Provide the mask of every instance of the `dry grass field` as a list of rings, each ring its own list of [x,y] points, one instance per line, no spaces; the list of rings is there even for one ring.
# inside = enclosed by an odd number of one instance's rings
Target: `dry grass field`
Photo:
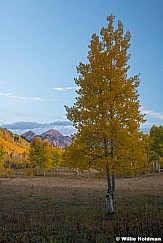
[[[147,236],[154,237],[162,237],[162,232],[163,212],[162,208],[163,204],[163,174],[157,174],[148,177],[121,179],[116,179],[116,193],[114,201],[115,210],[115,214],[110,216],[106,214],[105,205],[105,199],[106,187],[105,180],[99,180],[87,175],[83,177],[78,177],[71,174],[67,175],[62,174],[51,177],[17,178],[0,178],[0,206],[1,210],[0,227],[0,242],[11,242],[15,243],[20,242],[39,243],[44,242],[46,243],[51,242],[72,242],[76,243],[81,242],[94,242],[101,243],[116,242],[115,237],[118,236],[143,237]]]

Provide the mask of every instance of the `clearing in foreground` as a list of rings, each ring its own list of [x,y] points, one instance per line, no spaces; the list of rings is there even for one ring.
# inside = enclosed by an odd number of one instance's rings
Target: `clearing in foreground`
[[[115,206],[115,214],[110,216],[106,214],[105,203],[105,195],[106,189],[105,180],[100,180],[92,178],[92,176],[78,177],[71,175],[56,175],[55,177],[15,178],[0,178],[0,184],[1,189],[0,196],[1,208],[0,233],[0,242],[36,242],[40,243],[43,242],[75,242],[94,242],[101,243],[116,242],[116,237],[120,236],[137,237],[162,237],[162,226],[163,212],[162,208],[163,202],[163,174],[158,174],[147,177],[124,179],[116,179],[116,185]]]

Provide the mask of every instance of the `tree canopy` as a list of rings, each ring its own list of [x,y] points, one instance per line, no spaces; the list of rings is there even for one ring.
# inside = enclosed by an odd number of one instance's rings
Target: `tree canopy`
[[[30,165],[34,167],[32,168],[36,168],[38,175],[39,170],[42,170],[44,173],[45,175],[45,171],[49,171],[50,169],[55,168],[59,166],[61,162],[61,158],[62,150],[61,148],[51,146],[50,142],[46,139],[42,140],[41,139],[40,137],[35,137],[31,143],[31,145],[29,151],[29,157]]]
[[[77,68],[79,77],[74,80],[78,87],[76,101],[72,107],[66,107],[67,115],[68,119],[72,121],[78,132],[74,136],[74,142],[66,150],[67,161],[70,167],[76,166],[82,169],[94,168],[105,174],[111,173],[122,169],[127,169],[131,167],[140,164],[143,158],[142,135],[139,131],[140,123],[144,122],[144,117],[140,112],[140,106],[138,88],[140,82],[139,75],[128,77],[128,71],[130,67],[128,64],[130,57],[128,50],[130,46],[130,40],[131,36],[129,32],[124,33],[124,27],[121,21],[118,21],[118,26],[116,30],[114,27],[114,15],[107,16],[108,25],[106,28],[102,28],[100,34],[100,38],[97,34],[93,34],[89,47],[88,58],[88,63],[85,64],[81,62]]]
[[[160,157],[163,157],[163,126],[159,126],[159,127],[155,125],[153,125],[150,130],[150,136],[152,140],[151,143],[151,150],[153,154],[153,155],[156,159]]]

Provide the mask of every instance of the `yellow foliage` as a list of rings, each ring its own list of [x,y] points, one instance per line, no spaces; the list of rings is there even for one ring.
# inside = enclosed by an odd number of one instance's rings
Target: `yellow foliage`
[[[21,154],[28,151],[29,146],[27,147],[17,144],[19,143],[14,143],[9,141],[5,141],[4,139],[0,137],[0,145],[1,143],[4,147],[4,151],[9,154],[12,154],[10,153],[15,152]]]
[[[39,169],[43,169],[44,171],[48,171],[53,168],[55,168],[59,166],[61,162],[62,149],[60,148],[55,147],[51,146],[50,142],[46,139],[42,141],[38,136],[36,139],[35,137],[31,143],[31,144],[29,152],[29,157],[30,165],[34,167],[38,170]]]
[[[11,132],[6,129],[2,128],[0,128],[0,144],[2,144],[4,148],[4,151],[8,154],[14,153],[23,154],[24,152],[28,152],[29,146],[29,142],[28,142],[19,136],[17,135],[12,134]]]
[[[78,96],[75,104],[70,108],[66,106],[67,115],[68,119],[72,121],[78,132],[74,136],[74,141],[69,147],[65,149],[64,159],[69,167],[77,167],[81,170],[90,168],[95,169],[104,174],[116,172],[120,173],[123,171],[136,171],[141,170],[145,162],[143,146],[141,135],[139,131],[140,123],[144,121],[144,117],[139,111],[140,106],[138,98],[139,74],[129,78],[127,73],[129,68],[127,64],[130,56],[127,53],[130,43],[131,34],[128,32],[124,35],[123,28],[123,24],[119,20],[117,30],[114,30],[113,24],[114,20],[114,16],[107,17],[108,23],[108,27],[100,29],[101,38],[93,33],[89,48],[87,64],[80,63],[77,69],[79,77],[75,79],[75,83],[80,87],[77,91]]]

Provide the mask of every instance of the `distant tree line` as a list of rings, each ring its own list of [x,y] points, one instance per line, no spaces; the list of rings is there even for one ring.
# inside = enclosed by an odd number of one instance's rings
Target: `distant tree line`
[[[14,150],[10,151],[8,147],[12,145],[12,143],[6,139],[7,140],[1,140],[0,147],[0,175],[15,174],[19,174],[19,173],[27,175],[46,175],[46,172],[51,171],[55,168],[57,168],[60,166],[62,159],[62,148],[52,146],[49,141],[45,139],[41,141],[41,138],[37,137],[33,139],[33,140],[29,145],[28,147],[22,147],[24,148],[23,153],[21,149],[19,152],[19,147]],[[13,148],[15,144],[13,142],[13,146]]]
[[[85,159],[79,156],[83,156],[79,153],[79,146],[73,143],[62,152],[62,148],[52,146],[47,139],[42,140],[38,137],[35,137],[31,143],[27,151],[22,153],[16,151],[11,153],[5,152],[5,144],[0,143],[0,175],[8,171],[15,173],[21,171],[27,175],[32,173],[35,175],[46,175],[46,172],[52,171],[56,168],[60,168],[60,166],[67,166],[70,170],[78,168],[82,171],[86,170],[91,168],[89,161],[85,161]],[[130,163],[126,162],[126,169],[125,165],[119,169],[119,175],[134,175],[138,174],[147,173],[160,172],[163,168],[163,126],[155,126],[155,125],[151,127],[149,134],[142,134],[140,141],[143,154],[139,159],[140,163],[134,165],[134,163],[132,160],[132,156]],[[134,146],[134,143],[129,145]],[[75,148],[71,148],[75,146]]]

